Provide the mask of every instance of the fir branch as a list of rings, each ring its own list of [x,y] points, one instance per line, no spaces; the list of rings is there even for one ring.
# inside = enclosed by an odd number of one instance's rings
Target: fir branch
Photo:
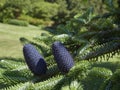
[[[94,58],[107,54],[112,53],[113,56],[115,53],[118,53],[119,55],[120,51],[119,53],[120,47],[120,43],[118,42],[110,42],[103,45],[100,45],[98,48],[94,49],[85,55],[84,55],[80,58],[84,60],[90,60],[88,59]],[[108,57],[108,59],[109,59],[109,58]]]
[[[38,83],[37,82],[34,86],[35,89],[40,90],[52,90],[52,89],[63,77],[64,76],[59,76],[59,75],[55,77],[53,77],[45,81]]]

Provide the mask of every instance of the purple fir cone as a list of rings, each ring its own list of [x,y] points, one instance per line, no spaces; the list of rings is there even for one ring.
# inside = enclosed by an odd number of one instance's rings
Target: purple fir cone
[[[47,70],[47,66],[46,63],[43,58],[33,45],[29,44],[26,44],[23,48],[23,52],[25,60],[29,68],[32,72],[34,75],[41,75],[45,74]]]
[[[56,61],[59,69],[62,73],[66,73],[69,72],[70,69],[74,66],[74,62],[73,59],[70,54],[67,50],[63,45],[61,42],[56,41],[56,42],[53,43],[52,48],[53,53],[55,61]]]

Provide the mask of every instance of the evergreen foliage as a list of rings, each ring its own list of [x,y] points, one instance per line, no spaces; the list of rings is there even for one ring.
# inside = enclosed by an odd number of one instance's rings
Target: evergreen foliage
[[[120,85],[119,81],[120,77],[120,70],[119,69],[117,70],[116,71],[113,75],[113,76],[109,78],[109,79],[105,81],[99,90],[105,90],[103,89],[114,90],[119,90],[119,85]]]
[[[27,67],[27,66],[24,60],[20,60],[19,62],[12,59],[2,58],[0,61],[0,73],[1,71],[0,78],[0,89],[5,90],[16,90],[20,89],[29,90],[57,90],[55,89],[62,90],[69,90],[68,87],[71,90],[78,90],[76,89],[83,90],[95,89],[98,90],[100,86],[100,88],[105,87],[106,84],[107,86],[107,82],[104,86],[104,82],[110,78],[111,78],[110,80],[117,82],[116,80],[120,81],[118,80],[119,76],[118,72],[119,70],[116,72],[112,75],[111,67],[104,68],[99,66],[103,66],[106,63],[111,64],[108,62],[95,62],[81,61],[77,62],[71,70],[66,75],[62,75],[58,70],[58,69],[51,70],[51,67],[53,68],[52,64],[50,68],[49,66],[47,73],[46,71],[46,75],[40,76],[34,76]],[[117,67],[115,63],[113,64],[113,68],[117,68],[120,67],[120,62],[118,66],[119,67]],[[112,83],[115,85],[117,84]],[[58,71],[57,72],[57,73],[54,72]],[[52,75],[49,74],[53,73],[52,74]],[[100,89],[103,90],[105,89]],[[117,87],[116,85],[115,87]],[[7,65],[8,64],[10,65]]]
[[[98,60],[98,58],[102,58],[108,60],[111,56],[112,58],[115,54],[119,54],[120,46],[120,40],[119,42],[120,35],[120,31],[119,24],[120,26],[119,20],[119,16],[120,16],[118,12],[120,8],[118,6],[114,5],[115,1],[111,1],[111,2],[108,0],[109,1],[105,1],[105,4],[108,9],[108,12],[103,14],[104,15],[95,15],[93,12],[93,8],[89,8],[85,13],[81,15],[81,14],[76,15],[72,20],[68,21],[66,25],[62,25],[58,26],[57,33],[58,34],[66,34],[65,38],[66,40],[66,36],[68,36],[67,40],[63,41],[66,46],[72,53],[75,58],[81,58],[81,60],[85,60],[84,59],[88,60],[95,59],[93,60]],[[56,34],[55,32],[54,34]]]
[[[115,63],[107,62],[108,59],[111,58],[117,54],[119,55],[120,53],[120,22],[119,20],[120,16],[119,12],[120,10],[120,6],[119,2],[117,3],[116,0],[102,0],[102,1],[107,9],[105,10],[108,11],[102,14],[96,15],[92,7],[88,9],[85,13],[81,14],[81,13],[76,15],[64,25],[60,25],[58,26],[56,31],[51,30],[50,34],[45,34],[43,33],[39,36],[35,37],[31,40],[24,38],[25,37],[20,38],[20,40],[24,46],[30,44],[34,45],[36,49],[35,49],[31,46],[25,47],[27,48],[24,52],[26,61],[32,60],[36,60],[36,61],[32,63],[28,63],[28,65],[32,65],[41,58],[41,55],[44,56],[46,61],[46,64],[48,69],[44,75],[37,76],[33,75],[27,67],[25,60],[15,60],[12,58],[1,58],[0,61],[0,89],[7,90],[15,90],[19,89],[30,90],[106,90],[119,90],[120,86],[119,82],[120,76],[120,63]],[[67,71],[69,73],[64,74],[58,71],[60,70],[60,69],[64,71],[66,68],[65,72]],[[45,0],[48,1],[58,3],[59,0]],[[94,62],[93,60],[102,60],[105,59],[104,63],[98,61]],[[71,53],[74,59],[74,63],[73,64],[73,60],[68,52],[68,51]],[[60,45],[62,44],[54,41],[58,41],[63,43],[63,45]],[[53,50],[54,55],[53,57],[52,53],[52,48]],[[65,69],[64,67],[61,63],[65,64]],[[65,3],[69,1],[67,0],[63,1],[65,2]],[[66,58],[70,60],[66,62]],[[68,9],[71,9],[70,5]],[[54,56],[56,61],[57,62],[54,61]],[[35,67],[33,67],[29,69],[33,69]],[[64,44],[66,48],[63,47]],[[42,53],[40,55],[38,52]],[[87,60],[91,60],[92,61],[87,61]],[[59,11],[62,12],[64,11]],[[66,57],[63,56],[65,55]],[[44,62],[43,65],[45,64]],[[53,48],[52,47],[53,44]]]

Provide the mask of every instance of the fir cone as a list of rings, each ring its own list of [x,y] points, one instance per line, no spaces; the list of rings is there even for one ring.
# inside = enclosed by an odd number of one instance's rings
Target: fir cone
[[[42,75],[46,73],[47,67],[46,63],[43,58],[33,45],[29,44],[26,44],[23,48],[23,52],[25,60],[29,68],[34,75]]]
[[[61,42],[54,42],[52,46],[52,50],[53,52],[54,58],[58,66],[59,70],[63,73],[68,73],[70,69],[74,66],[74,62],[73,59],[70,54],[67,50],[63,45]]]

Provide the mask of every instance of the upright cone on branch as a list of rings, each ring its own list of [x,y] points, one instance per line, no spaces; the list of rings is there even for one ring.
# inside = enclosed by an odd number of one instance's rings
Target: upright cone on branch
[[[59,70],[63,73],[68,73],[70,69],[74,66],[74,62],[73,59],[70,54],[67,50],[63,45],[62,43],[57,41],[58,42],[54,42],[52,46],[52,50],[53,52],[54,58],[58,66]]]
[[[33,45],[29,44],[25,44],[23,48],[23,52],[25,60],[29,68],[34,75],[42,75],[46,73],[47,67],[46,63],[43,58]]]

